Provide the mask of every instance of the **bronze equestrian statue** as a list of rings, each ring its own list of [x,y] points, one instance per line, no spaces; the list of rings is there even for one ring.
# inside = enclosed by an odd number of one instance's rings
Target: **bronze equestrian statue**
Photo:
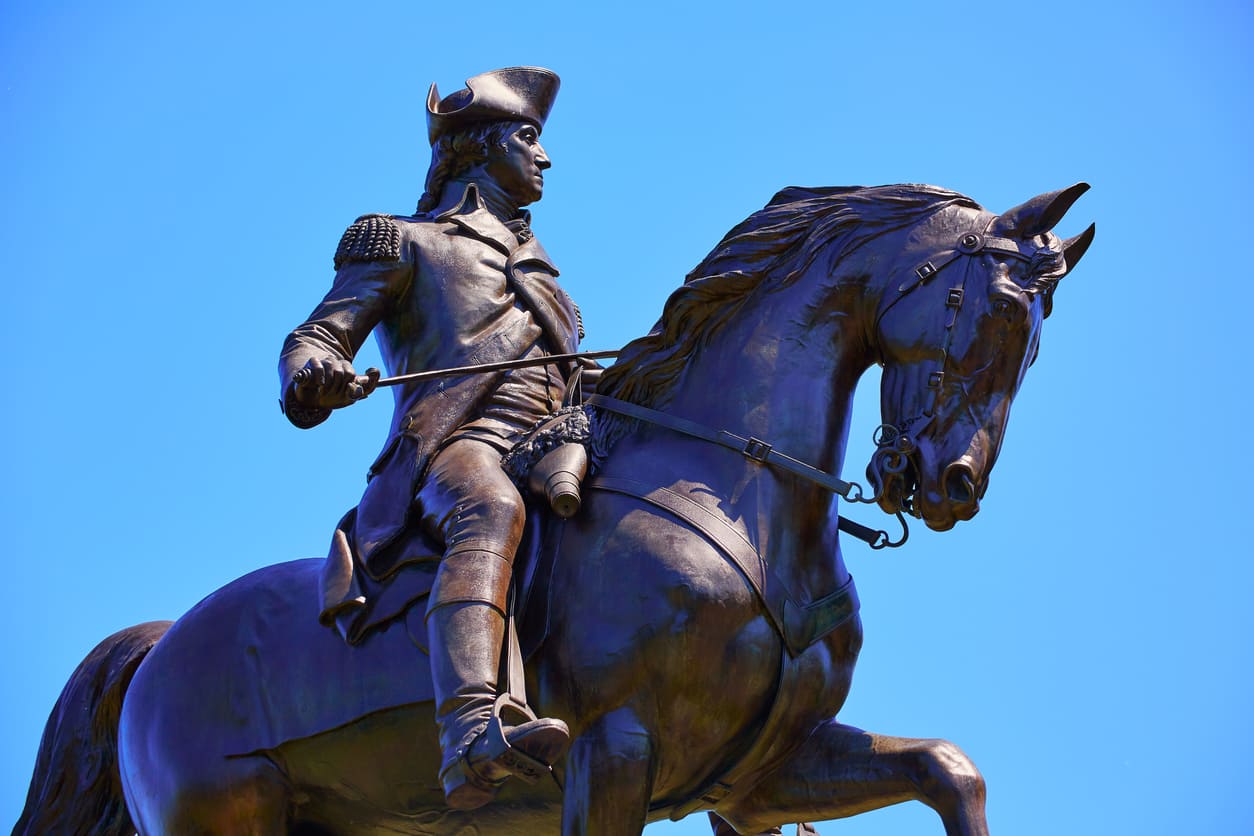
[[[361,503],[340,522],[328,558],[276,563],[216,591],[177,622],[136,625],[104,640],[77,669],[52,712],[18,833],[186,834],[485,833],[639,834],[646,822],[710,809],[721,832],[759,833],[792,821],[834,819],[913,799],[935,808],[948,834],[986,834],[983,780],[970,760],[949,742],[885,737],[838,722],[862,641],[857,595],[842,553],[837,500],[863,500],[859,487],[840,480],[854,386],[867,367],[882,365],[881,428],[867,471],[878,505],[942,531],[976,515],[1007,426],[1010,405],[1033,359],[1058,284],[1088,248],[1094,228],[1063,242],[1051,230],[1087,187],[1082,183],[995,214],[959,194],[926,185],[787,189],[729,232],[669,299],[653,332],[629,344],[571,416],[584,421],[592,468],[579,513],[567,520],[534,509],[522,523],[516,487],[501,488],[497,455],[526,430],[522,419],[579,398],[572,363],[522,374],[460,374],[431,387],[398,388],[392,431]],[[354,350],[375,327],[391,373],[571,353],[579,320],[517,210],[539,197],[544,109],[544,70],[515,70],[479,76],[450,98],[428,97],[438,146],[441,120],[486,101],[514,127],[478,147],[454,142],[460,160],[411,217],[367,216],[343,237],[332,292],[283,348],[284,409],[296,424],[311,424],[368,393],[378,376],[351,369]],[[523,692],[544,720],[518,710],[504,723],[496,693]],[[494,339],[470,339],[469,313]],[[504,612],[516,616],[521,640],[509,641]]]

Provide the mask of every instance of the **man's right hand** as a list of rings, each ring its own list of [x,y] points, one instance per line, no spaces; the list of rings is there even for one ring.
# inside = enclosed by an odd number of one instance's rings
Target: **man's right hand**
[[[294,376],[292,382],[294,398],[300,405],[309,408],[334,409],[349,405],[364,398],[374,390],[380,377],[380,371],[375,368],[368,368],[365,375],[358,375],[349,361],[336,358],[310,359]]]

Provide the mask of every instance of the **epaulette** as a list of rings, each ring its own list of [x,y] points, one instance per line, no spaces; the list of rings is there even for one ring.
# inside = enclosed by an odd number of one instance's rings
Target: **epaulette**
[[[581,310],[571,297],[563,291],[563,293],[571,304],[574,310],[576,318],[577,332],[578,339],[581,341],[586,337],[585,333]]]
[[[400,231],[391,216],[382,214],[368,214],[360,217],[346,230],[341,238],[334,257],[334,266],[337,271],[348,262],[399,261],[401,252]]]

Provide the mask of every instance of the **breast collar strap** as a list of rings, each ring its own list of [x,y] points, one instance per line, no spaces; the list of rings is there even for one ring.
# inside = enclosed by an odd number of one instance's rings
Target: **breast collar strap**
[[[669,513],[702,534],[736,566],[760,601],[769,620],[784,643],[789,655],[795,657],[854,616],[858,611],[859,603],[851,575],[840,588],[816,600],[802,603],[789,589],[787,585],[761,556],[755,546],[720,514],[708,509],[688,496],[666,487],[655,487],[637,479],[597,475],[586,482],[589,488],[632,496]]]
[[[763,768],[765,755],[776,746],[792,715],[790,697],[804,669],[790,661],[857,615],[860,606],[852,575],[834,592],[808,603],[799,602],[752,545],[726,518],[684,495],[665,487],[656,487],[632,478],[597,476],[587,482],[589,488],[633,497],[669,514],[705,537],[737,568],[763,606],[766,617],[783,641],[786,653],[781,655],[781,674],[768,714],[755,737],[729,767],[713,773],[700,790],[684,800],[654,803],[652,810],[669,809],[671,820],[678,820],[697,810],[715,807],[745,778],[752,785],[752,773]]]

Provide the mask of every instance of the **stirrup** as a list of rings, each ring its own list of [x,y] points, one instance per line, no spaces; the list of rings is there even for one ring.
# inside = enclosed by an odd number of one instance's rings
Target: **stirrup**
[[[472,750],[479,746],[485,747],[471,757],[469,751],[465,759],[466,769],[478,779],[487,784],[499,785],[503,779],[494,780],[483,774],[475,763],[489,763],[506,770],[513,776],[517,777],[530,784],[536,783],[551,772],[551,766],[528,755],[519,748],[511,746],[505,736],[503,724],[498,716],[493,716],[479,738],[471,746]]]
[[[496,698],[491,709],[491,717],[504,725],[502,718],[505,711],[513,711],[525,718],[515,725],[540,719],[529,706],[526,702],[514,696],[509,690],[501,692]]]
[[[547,775],[560,785],[549,761],[557,760],[569,744],[569,731],[563,721],[537,717],[526,705],[505,692],[495,701],[489,718],[455,759],[442,773],[440,777],[448,805],[455,809],[472,810],[490,802],[504,783],[511,777],[518,777],[529,783],[535,783]],[[516,713],[523,722],[509,726],[509,737],[501,715],[506,711]],[[528,743],[537,744],[540,751],[532,754],[525,750]],[[547,762],[536,755],[548,756]],[[511,736],[518,745],[511,744]]]

